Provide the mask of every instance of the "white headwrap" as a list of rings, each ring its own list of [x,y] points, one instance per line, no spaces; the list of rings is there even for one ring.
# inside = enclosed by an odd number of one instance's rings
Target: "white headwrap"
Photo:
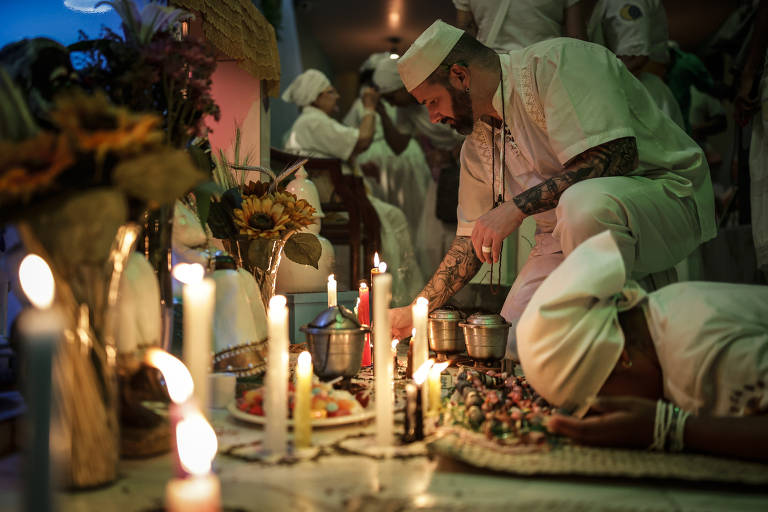
[[[325,89],[331,85],[329,79],[321,72],[315,69],[308,69],[303,73],[296,77],[283,93],[281,97],[284,101],[296,104],[301,107],[311,104]]]
[[[373,81],[378,88],[381,94],[386,94],[395,91],[404,87],[403,81],[401,80],[398,68],[397,60],[387,59],[384,61],[379,62],[375,69],[373,76]]]
[[[403,82],[409,92],[423,82],[443,61],[453,48],[463,33],[465,32],[440,20],[436,20],[433,24],[422,33],[398,61],[398,68]]]
[[[375,70],[378,64],[386,60],[390,60],[390,52],[378,52],[370,55],[363,63],[360,67],[359,70],[361,73],[368,70]]]
[[[580,416],[587,412],[590,399],[596,396],[615,367],[624,346],[624,335],[618,320],[618,312],[631,309],[647,295],[635,282],[625,283],[625,267],[618,246],[608,230],[580,244],[543,282],[533,296],[522,315],[516,329],[518,352],[524,373],[534,389],[553,405],[569,410]]]

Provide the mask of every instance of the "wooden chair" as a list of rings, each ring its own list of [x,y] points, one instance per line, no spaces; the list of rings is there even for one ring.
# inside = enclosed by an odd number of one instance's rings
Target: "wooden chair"
[[[377,214],[367,196],[362,177],[342,174],[342,160],[333,158],[313,158],[303,165],[319,192],[322,209],[326,215],[321,227],[321,235],[335,245],[347,245],[350,249],[350,286],[354,288],[360,280],[369,278],[366,270],[373,260],[374,252],[381,252],[381,225]],[[277,173],[302,157],[298,155],[271,148],[271,168]]]

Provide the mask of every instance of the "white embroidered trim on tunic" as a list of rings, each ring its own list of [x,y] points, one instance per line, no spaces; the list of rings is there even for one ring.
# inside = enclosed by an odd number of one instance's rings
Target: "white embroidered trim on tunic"
[[[546,132],[546,121],[543,108],[536,96],[536,92],[534,88],[532,74],[529,68],[524,67],[520,69],[521,94],[523,97],[523,101],[526,112],[539,127]]]

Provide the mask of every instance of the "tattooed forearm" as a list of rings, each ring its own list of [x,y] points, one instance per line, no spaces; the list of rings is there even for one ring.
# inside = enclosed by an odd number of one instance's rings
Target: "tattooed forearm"
[[[517,207],[527,215],[531,215],[555,208],[563,192],[574,183],[591,178],[624,175],[636,168],[638,163],[637,156],[637,146],[634,138],[629,137],[614,140],[587,150],[573,159],[568,165],[565,173],[559,176],[554,177],[515,196],[513,200]]]
[[[430,311],[442,306],[469,281],[474,277],[482,265],[481,261],[476,257],[470,237],[457,236],[453,242],[434,275],[419,295],[429,299],[429,307]]]

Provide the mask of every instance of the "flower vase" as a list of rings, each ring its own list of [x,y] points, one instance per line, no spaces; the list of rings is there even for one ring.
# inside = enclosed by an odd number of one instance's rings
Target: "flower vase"
[[[276,278],[286,241],[279,239],[253,238],[240,236],[236,239],[225,241],[226,248],[235,257],[238,264],[253,274],[259,286],[261,297],[265,308],[268,307],[269,301],[275,294]]]
[[[132,250],[141,230],[138,224],[125,224],[128,210],[124,196],[113,189],[93,189],[45,207],[40,213],[18,225],[20,235],[28,250],[39,253],[49,262],[56,281],[56,303],[66,314],[67,324],[53,364],[53,382],[56,412],[52,426],[52,454],[62,465],[63,484],[71,488],[85,488],[107,484],[116,479],[120,445],[118,412],[119,404],[116,371],[116,350],[114,338],[118,284],[128,256]]]

